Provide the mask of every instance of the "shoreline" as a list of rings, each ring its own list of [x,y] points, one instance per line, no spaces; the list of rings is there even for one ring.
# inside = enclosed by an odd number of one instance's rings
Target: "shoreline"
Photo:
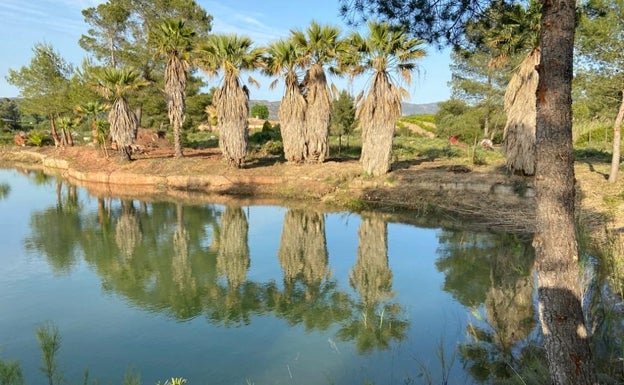
[[[130,162],[120,164],[114,156],[106,157],[92,147],[76,147],[61,149],[41,147],[0,147],[0,162],[4,165],[42,171],[47,174],[59,176],[86,189],[95,196],[104,197],[116,196],[140,198],[193,201],[225,201],[239,199],[269,202],[275,204],[323,205],[326,209],[356,211],[376,210],[401,217],[408,222],[423,222],[424,217],[441,220],[443,226],[480,228],[491,231],[532,232],[534,223],[534,192],[531,179],[507,175],[500,166],[476,167],[457,166],[446,162],[422,162],[394,170],[385,176],[374,178],[362,176],[358,160],[331,160],[322,164],[293,165],[280,162],[249,165],[241,169],[228,168],[221,162],[218,150],[186,151],[187,156],[179,160],[163,154],[147,155]]]

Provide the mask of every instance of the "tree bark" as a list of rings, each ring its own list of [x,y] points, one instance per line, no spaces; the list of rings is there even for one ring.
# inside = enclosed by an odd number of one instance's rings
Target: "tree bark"
[[[573,54],[575,19],[575,0],[544,0],[542,4],[541,40],[542,48],[537,95],[536,168],[536,232],[534,240],[538,278],[538,295],[541,325],[543,330],[552,384],[593,384],[597,383],[588,334],[583,318],[574,212],[575,196],[572,136],[571,88],[573,73]]]
[[[624,118],[624,91],[622,91],[622,98],[620,107],[614,123],[613,131],[614,131],[612,156],[611,167],[608,180],[611,183],[615,183],[617,180],[620,162],[620,154],[621,132],[621,125]]]
[[[51,134],[53,138],[55,145],[55,147],[62,145],[60,138],[57,133],[55,119],[53,115],[49,115],[50,124],[51,130]]]

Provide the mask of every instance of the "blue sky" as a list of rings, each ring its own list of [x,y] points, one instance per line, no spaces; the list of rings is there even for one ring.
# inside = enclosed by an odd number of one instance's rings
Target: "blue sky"
[[[32,54],[32,47],[38,42],[50,43],[66,61],[79,65],[86,53],[78,45],[78,39],[88,29],[81,14],[82,9],[102,3],[104,0],[1,0],[0,5],[0,51],[2,55],[0,62],[0,96],[5,97],[17,96],[19,91],[7,83],[5,78],[9,68],[16,69],[29,64]],[[260,45],[287,36],[291,29],[304,29],[313,20],[339,26],[345,30],[349,29],[338,15],[338,0],[267,0],[260,2],[255,0],[219,1],[209,0],[196,0],[213,18],[213,33],[233,32],[249,36]],[[427,103],[448,100],[449,90],[447,84],[451,77],[449,67],[450,62],[448,49],[441,52],[433,47],[427,47],[428,56],[420,62],[420,73],[415,75],[409,90],[411,97],[408,101],[412,103]],[[259,89],[251,88],[251,99],[280,100],[283,89],[278,87],[271,91],[268,86],[271,80],[256,74],[251,74],[262,83]],[[366,85],[366,81],[362,79],[354,83],[352,90],[356,93]],[[347,81],[335,78],[329,78],[340,88],[347,88]],[[216,80],[210,80],[209,86],[217,85]]]

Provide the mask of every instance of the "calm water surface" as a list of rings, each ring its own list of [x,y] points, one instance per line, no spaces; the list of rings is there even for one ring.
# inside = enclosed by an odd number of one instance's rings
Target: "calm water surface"
[[[447,376],[450,383],[472,383],[482,375],[482,359],[494,361],[505,352],[522,349],[536,328],[531,269],[534,253],[523,237],[416,227],[394,222],[379,214],[326,213],[308,209],[271,206],[206,204],[192,205],[113,198],[99,199],[58,179],[0,169],[0,265],[0,358],[20,361],[28,384],[42,383],[41,360],[34,330],[45,322],[54,322],[63,337],[58,361],[68,383],[80,383],[85,370],[101,383],[120,383],[129,367],[140,373],[142,384],[153,384],[171,377],[186,377],[191,384],[395,384],[424,383],[428,375],[438,384]],[[475,336],[488,341],[485,353],[473,353]]]

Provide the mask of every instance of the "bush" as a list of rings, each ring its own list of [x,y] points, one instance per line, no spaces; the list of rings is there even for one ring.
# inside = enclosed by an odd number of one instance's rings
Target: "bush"
[[[261,131],[253,133],[249,138],[249,142],[253,144],[262,145],[269,141],[282,141],[281,133],[279,124],[273,127],[269,121],[265,121],[261,130]]]
[[[39,147],[45,145],[53,144],[53,141],[50,135],[45,132],[41,130],[31,130],[28,134],[26,141],[28,145],[38,146]]]

